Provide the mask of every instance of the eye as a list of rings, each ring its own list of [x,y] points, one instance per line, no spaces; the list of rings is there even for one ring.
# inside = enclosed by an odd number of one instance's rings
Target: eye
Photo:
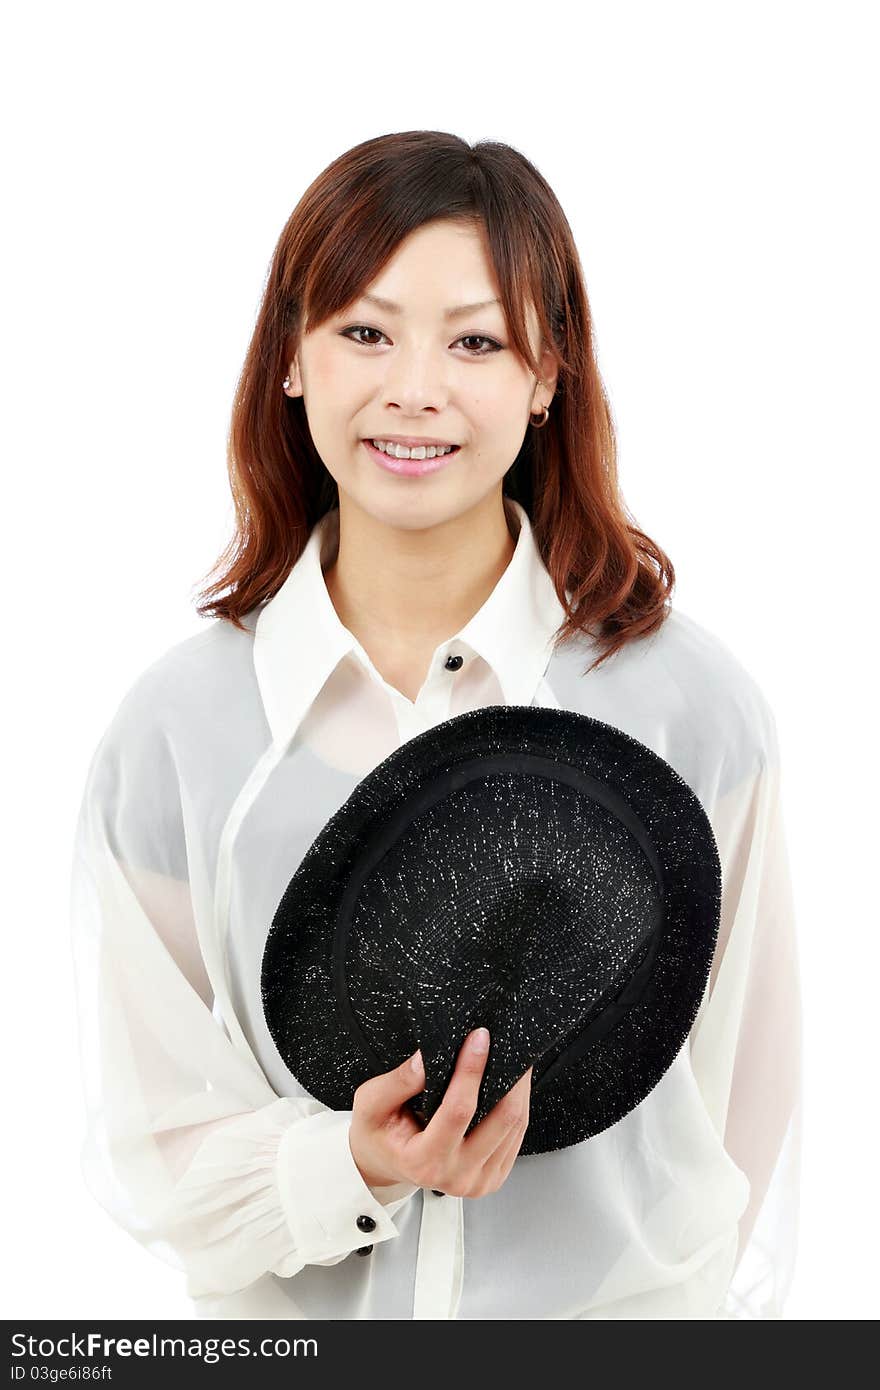
[[[467,340],[489,344],[488,350],[475,352],[474,355],[488,355],[492,352],[502,351],[502,345],[498,343],[493,339],[489,337],[481,335],[466,335],[457,341],[465,342]],[[473,351],[469,348],[468,351]]]
[[[485,356],[503,350],[503,346],[490,337],[483,335],[465,335],[455,341],[465,343],[469,341],[489,345],[486,349],[465,348],[471,356]],[[341,332],[340,336],[347,337],[363,346],[376,346],[375,342],[365,342],[362,338],[351,335],[366,334],[376,334],[380,339],[386,336],[380,331],[365,325],[354,325]]]
[[[343,331],[339,336],[350,337],[354,334],[363,333],[370,333],[377,334],[380,338],[385,336],[378,330],[374,329],[364,325],[356,325]],[[350,340],[358,342],[365,346],[371,346],[376,344],[370,343],[365,343],[359,338],[353,338]]]

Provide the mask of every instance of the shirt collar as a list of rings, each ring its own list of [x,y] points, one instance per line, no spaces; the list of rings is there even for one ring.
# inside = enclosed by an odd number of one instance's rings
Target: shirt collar
[[[274,596],[260,609],[254,632],[254,662],[259,689],[274,742],[285,744],[292,738],[315,698],[342,658],[354,651],[368,669],[375,669],[355,636],[343,626],[331,601],[323,575],[322,562],[329,561],[338,543],[338,509],[333,509],[317,522],[301,555]],[[504,501],[520,521],[514,555],[484,604],[459,631],[437,647],[435,655],[478,653],[496,673],[506,704],[530,704],[551,657],[556,634],[566,616],[537,547],[528,515],[520,503],[507,497]]]

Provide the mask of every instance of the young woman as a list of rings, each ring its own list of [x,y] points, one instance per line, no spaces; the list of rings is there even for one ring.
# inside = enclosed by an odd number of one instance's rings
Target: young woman
[[[583,275],[566,217],[540,173],[512,147],[420,130],[369,140],[338,158],[303,195],[278,241],[234,405],[228,462],[238,526],[199,611],[212,620],[203,632],[169,649],[134,682],[92,758],[76,832],[72,907],[89,1124],[83,1167],[93,1196],[148,1249],[182,1271],[197,1314],[208,1317],[538,1319],[780,1317],[794,1253],[800,1069],[799,977],[781,808],[776,724],[760,689],[720,639],[669,605],[675,575],[667,555],[629,519],[618,491],[613,428],[597,365]],[[547,705],[574,710],[620,727],[666,758],[697,794],[713,825],[724,875],[722,921],[709,983],[686,1047],[643,1102],[603,1134],[556,1152],[517,1157],[529,1116],[529,1071],[465,1139],[487,1054],[466,1038],[441,1109],[422,1130],[404,1103],[423,1088],[418,1056],[358,1087],[350,1111],[327,1110],[284,1067],[262,1017],[259,965],[279,898],[314,838],[367,772],[405,740],[462,712],[494,704]]]

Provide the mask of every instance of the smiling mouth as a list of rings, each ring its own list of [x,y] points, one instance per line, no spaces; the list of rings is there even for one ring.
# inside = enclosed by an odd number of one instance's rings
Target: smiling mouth
[[[386,471],[401,476],[418,477],[439,471],[449,464],[459,453],[462,446],[453,446],[449,452],[431,457],[399,457],[376,448],[370,439],[363,439],[362,443],[377,464]]]
[[[420,459],[429,457],[446,456],[459,450],[459,445],[450,443],[438,444],[426,441],[420,444],[405,445],[390,441],[390,448],[378,450],[393,459],[399,458],[408,459],[415,457]],[[377,448],[376,440],[372,437],[365,437],[363,442]],[[401,454],[396,451],[400,449],[407,449],[406,453]],[[419,451],[425,450],[424,455]],[[432,451],[429,455],[428,451]]]

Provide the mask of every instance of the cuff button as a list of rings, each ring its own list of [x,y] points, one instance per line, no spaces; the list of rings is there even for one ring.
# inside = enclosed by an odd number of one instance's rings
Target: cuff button
[[[370,1232],[374,1230],[376,1226],[375,1220],[368,1215],[360,1215],[357,1219],[356,1223],[359,1230],[366,1232]]]
[[[365,1256],[371,1253],[373,1249],[373,1245],[369,1245],[362,1247],[358,1248],[356,1252],[358,1256]]]

